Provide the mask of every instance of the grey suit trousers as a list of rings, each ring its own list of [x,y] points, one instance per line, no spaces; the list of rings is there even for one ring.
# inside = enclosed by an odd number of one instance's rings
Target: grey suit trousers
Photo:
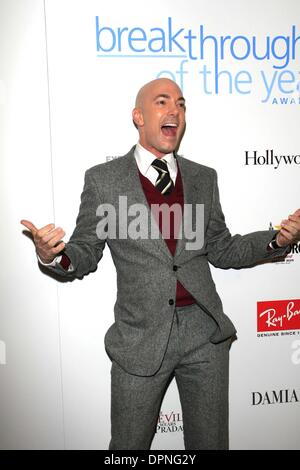
[[[111,417],[112,435],[109,449],[149,449],[156,429],[161,403],[170,381],[175,377],[179,393],[183,416],[184,441],[185,449],[193,450],[210,449],[228,449],[228,379],[230,339],[217,344],[210,343],[209,339],[217,327],[216,322],[196,304],[175,309],[172,326],[165,355],[160,368],[155,375],[146,377],[129,374],[113,361],[111,372]]]

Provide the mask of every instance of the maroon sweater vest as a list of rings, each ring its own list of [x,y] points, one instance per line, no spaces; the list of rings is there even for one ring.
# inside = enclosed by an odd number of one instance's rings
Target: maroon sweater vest
[[[166,203],[170,206],[175,203],[180,204],[183,212],[183,207],[184,201],[182,180],[179,169],[178,170],[175,186],[172,192],[168,195],[162,195],[156,187],[139,171],[139,174],[142,186],[149,205],[151,208],[151,204],[161,204]],[[176,296],[176,306],[183,306],[192,304],[196,302],[195,300],[179,281],[177,281]],[[175,255],[177,240],[174,235],[174,218],[170,216],[170,238],[166,238],[164,239],[173,257]],[[162,231],[162,217],[160,217],[159,224],[160,233]]]

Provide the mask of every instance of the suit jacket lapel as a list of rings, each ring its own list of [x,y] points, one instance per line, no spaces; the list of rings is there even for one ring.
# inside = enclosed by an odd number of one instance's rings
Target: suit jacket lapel
[[[134,204],[140,204],[147,208],[148,214],[148,239],[151,239],[151,224],[154,224],[156,228],[156,232],[159,233],[159,238],[153,239],[151,244],[155,250],[160,250],[160,253],[169,260],[172,259],[172,255],[165,241],[162,237],[156,222],[152,214],[140,180],[138,169],[134,156],[134,151],[135,147],[133,147],[129,153],[123,157],[122,156],[124,166],[122,170],[123,174],[119,188],[119,195],[123,194],[127,196],[128,207]],[[147,243],[142,238],[139,242],[140,244]]]
[[[193,208],[192,213],[192,231],[196,230],[196,214],[195,210],[196,204],[203,202],[201,191],[201,187],[199,183],[199,178],[197,172],[196,174],[191,171],[190,165],[190,161],[182,157],[177,156],[177,163],[181,174],[183,187],[184,201],[184,206],[189,205]],[[185,231],[183,226],[181,226],[182,231],[181,236],[177,241],[175,256],[177,258],[185,247],[186,242],[190,241],[185,237]]]

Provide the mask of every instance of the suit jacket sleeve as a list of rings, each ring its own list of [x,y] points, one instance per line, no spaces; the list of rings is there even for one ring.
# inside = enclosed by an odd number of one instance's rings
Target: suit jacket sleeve
[[[275,257],[284,256],[289,248],[287,247],[269,252],[267,248],[276,231],[269,230],[250,233],[243,236],[239,234],[232,236],[226,225],[220,202],[216,171],[214,171],[214,177],[213,198],[206,236],[208,259],[214,266],[221,268],[238,268],[250,266],[266,259],[271,259]]]
[[[84,189],[81,195],[81,202],[78,216],[76,222],[76,227],[69,241],[66,245],[64,251],[70,260],[74,270],[68,272],[62,268],[59,264],[54,267],[48,269],[62,276],[72,278],[76,277],[81,278],[88,273],[96,270],[97,266],[103,255],[103,251],[105,247],[105,239],[101,239],[97,236],[96,229],[100,219],[96,214],[97,208],[101,202],[100,190],[96,184],[89,169],[85,175]]]

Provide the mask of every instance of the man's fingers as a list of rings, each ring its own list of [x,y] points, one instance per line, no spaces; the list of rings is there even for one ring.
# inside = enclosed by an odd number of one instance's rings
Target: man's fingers
[[[287,221],[289,220],[285,219],[283,221],[282,219],[280,226],[283,227],[289,222]]]
[[[285,224],[281,229],[279,233],[290,241],[297,235],[297,228],[290,223],[289,224]]]
[[[39,239],[40,239],[46,234],[50,232],[54,229],[55,225],[52,223],[45,226],[39,229],[31,222],[27,220],[21,220],[21,224],[25,226],[31,232],[33,236]]]
[[[37,234],[36,234],[40,239],[47,234],[53,230],[55,226],[53,223],[52,223],[45,226],[38,230]]]
[[[59,243],[55,248],[54,247],[52,251],[54,255],[56,255],[62,251],[65,247],[65,243],[63,242]]]
[[[297,224],[295,225],[299,225],[300,221],[299,216],[291,215],[290,215],[288,220],[291,222]]]
[[[282,227],[291,232],[295,235],[300,231],[300,222],[299,217],[298,217],[291,215],[288,220],[287,222],[286,220]]]
[[[298,216],[299,218],[300,214],[300,208],[298,209],[294,212],[293,216]]]
[[[280,235],[283,237],[289,242],[292,242],[294,238],[293,234],[291,233],[287,230],[283,228],[282,230],[281,228]]]
[[[286,231],[282,228],[278,234],[277,235],[277,239],[279,246],[285,246],[290,243],[290,236],[289,232]]]
[[[64,236],[64,232],[58,230],[56,236],[51,237],[46,244],[49,248],[57,247],[55,246],[60,242],[62,238],[62,233]]]
[[[25,219],[21,220],[21,224],[25,226],[34,236],[35,234],[38,230],[33,223],[27,220],[23,220]]]
[[[48,244],[50,246],[55,246],[55,242],[56,243],[62,238],[65,236],[65,232],[60,228],[55,228],[57,229],[52,230],[44,235],[45,236],[42,236],[40,241],[42,245]]]

